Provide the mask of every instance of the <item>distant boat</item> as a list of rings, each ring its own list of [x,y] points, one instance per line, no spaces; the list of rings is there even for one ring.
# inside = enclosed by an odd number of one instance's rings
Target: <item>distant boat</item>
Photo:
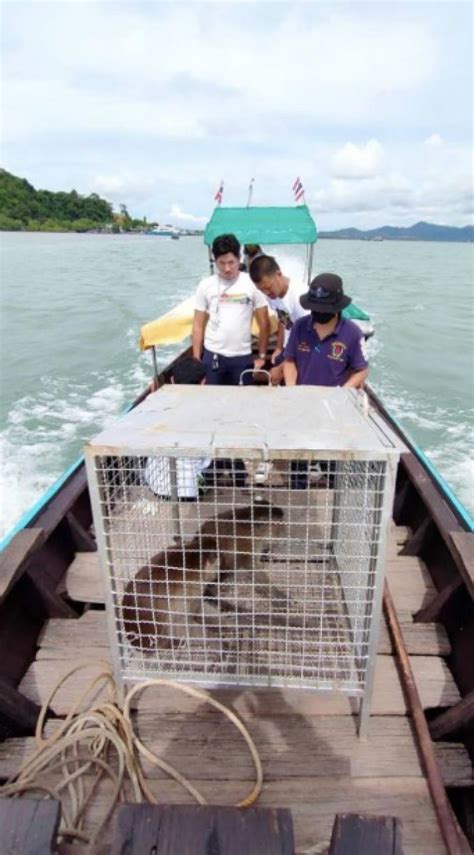
[[[151,229],[145,232],[146,235],[156,236],[163,237],[168,237],[173,239],[178,240],[180,236],[176,230],[167,228],[159,228],[155,229]]]

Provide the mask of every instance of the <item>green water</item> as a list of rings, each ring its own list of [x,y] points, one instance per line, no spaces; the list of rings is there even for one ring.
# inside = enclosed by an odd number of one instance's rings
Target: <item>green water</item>
[[[136,350],[139,327],[193,293],[199,278],[207,272],[207,254],[200,238],[184,238],[179,241],[142,236],[2,234],[1,299],[1,395],[0,428],[2,469],[0,474],[1,506],[0,534],[5,532],[80,453],[84,442],[115,417],[151,378],[151,357]],[[330,241],[322,240],[317,244],[314,271],[331,270],[342,275],[347,293],[370,314],[377,330],[371,345],[370,381],[393,413],[427,453],[468,509],[474,512],[474,469],[472,458],[474,388],[473,383],[473,248],[465,244]],[[299,248],[283,247],[275,252],[284,271],[296,274],[303,269]],[[160,352],[160,361],[166,364],[175,349],[167,347]]]

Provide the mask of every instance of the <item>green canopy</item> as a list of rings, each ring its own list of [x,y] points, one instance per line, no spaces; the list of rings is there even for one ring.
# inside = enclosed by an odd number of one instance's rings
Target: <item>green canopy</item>
[[[313,244],[317,239],[316,226],[307,205],[293,207],[216,207],[206,227],[204,234],[204,241],[206,245],[210,246],[216,237],[223,234],[234,234],[241,243],[284,244]]]
[[[350,320],[362,320],[369,321],[371,320],[370,316],[354,303],[352,301],[342,312],[343,317]]]

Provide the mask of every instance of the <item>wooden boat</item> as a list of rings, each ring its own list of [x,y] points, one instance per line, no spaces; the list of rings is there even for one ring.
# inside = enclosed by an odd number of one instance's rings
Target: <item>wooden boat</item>
[[[469,852],[466,836],[472,840],[472,776],[474,701],[474,589],[473,526],[465,510],[432,466],[369,387],[370,403],[410,449],[400,459],[388,555],[383,629],[379,647],[372,714],[367,742],[357,740],[353,712],[347,700],[327,699],[297,690],[217,691],[214,695],[229,704],[247,724],[263,758],[265,781],[259,805],[292,809],[296,854],[314,850],[314,843],[329,840],[336,813],[390,815],[401,819],[404,853]],[[84,463],[81,459],[67,472],[3,543],[0,568],[0,778],[13,774],[33,746],[32,736],[40,708],[59,677],[81,658],[94,662],[108,657],[104,605]],[[252,777],[237,738],[224,727],[217,728],[214,713],[171,693],[159,698],[143,719],[143,734],[167,756],[172,754],[213,803],[231,804]],[[193,800],[176,782],[157,776],[151,783],[161,803],[188,804]],[[153,328],[163,342],[183,338],[183,314],[169,314]],[[79,674],[74,685],[61,688],[51,706],[51,716],[64,716],[83,685]],[[100,798],[91,805],[85,827],[93,826],[103,805]],[[171,364],[155,377],[159,386],[167,380]],[[152,383],[131,405],[138,406],[154,388]],[[150,344],[151,327],[142,331],[142,345]],[[101,842],[105,852],[110,841],[110,830]],[[353,846],[352,852],[370,852]]]

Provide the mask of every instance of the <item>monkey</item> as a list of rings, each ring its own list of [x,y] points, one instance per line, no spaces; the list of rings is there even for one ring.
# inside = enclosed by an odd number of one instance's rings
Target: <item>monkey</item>
[[[204,599],[219,603],[218,588],[227,576],[252,569],[254,555],[272,535],[275,523],[280,523],[284,515],[282,509],[263,500],[249,506],[232,508],[205,522],[198,533],[188,544],[177,544],[153,556],[147,564],[140,568],[133,579],[127,584],[122,600],[125,633],[131,644],[147,654],[159,648],[171,648],[177,640],[190,635],[190,622],[203,618],[202,609]],[[215,630],[222,624],[216,612]],[[267,596],[269,581],[262,585]]]
[[[174,548],[167,548],[150,559],[149,563],[140,568],[133,579],[127,584],[122,600],[122,608],[125,632],[131,644],[145,652],[153,652],[157,647],[168,648],[172,646],[174,635],[184,635],[189,616],[198,610],[201,602],[201,590],[203,581],[212,579],[215,574],[206,573],[208,567],[217,558],[213,540],[199,542],[197,537],[186,547],[182,545]]]
[[[204,538],[215,538],[219,569],[213,580],[207,584],[204,590],[204,599],[214,605],[225,615],[238,614],[237,626],[310,628],[315,623],[305,616],[293,614],[295,603],[285,592],[271,583],[267,573],[253,568],[253,561],[265,544],[274,536],[283,536],[283,524],[284,512],[280,507],[272,505],[266,500],[262,499],[253,505],[227,511],[208,521],[202,527],[201,532]],[[239,602],[239,586],[246,584],[250,587],[253,606],[246,606]],[[230,625],[236,627],[235,618],[230,620]],[[221,619],[221,625],[226,623]]]
[[[238,571],[252,568],[254,557],[272,537],[280,532],[278,524],[283,522],[284,512],[280,507],[271,504],[266,500],[261,499],[253,504],[241,507],[236,507],[222,513],[204,523],[201,529],[200,536],[209,543],[209,538],[215,543],[222,575],[234,571]]]

